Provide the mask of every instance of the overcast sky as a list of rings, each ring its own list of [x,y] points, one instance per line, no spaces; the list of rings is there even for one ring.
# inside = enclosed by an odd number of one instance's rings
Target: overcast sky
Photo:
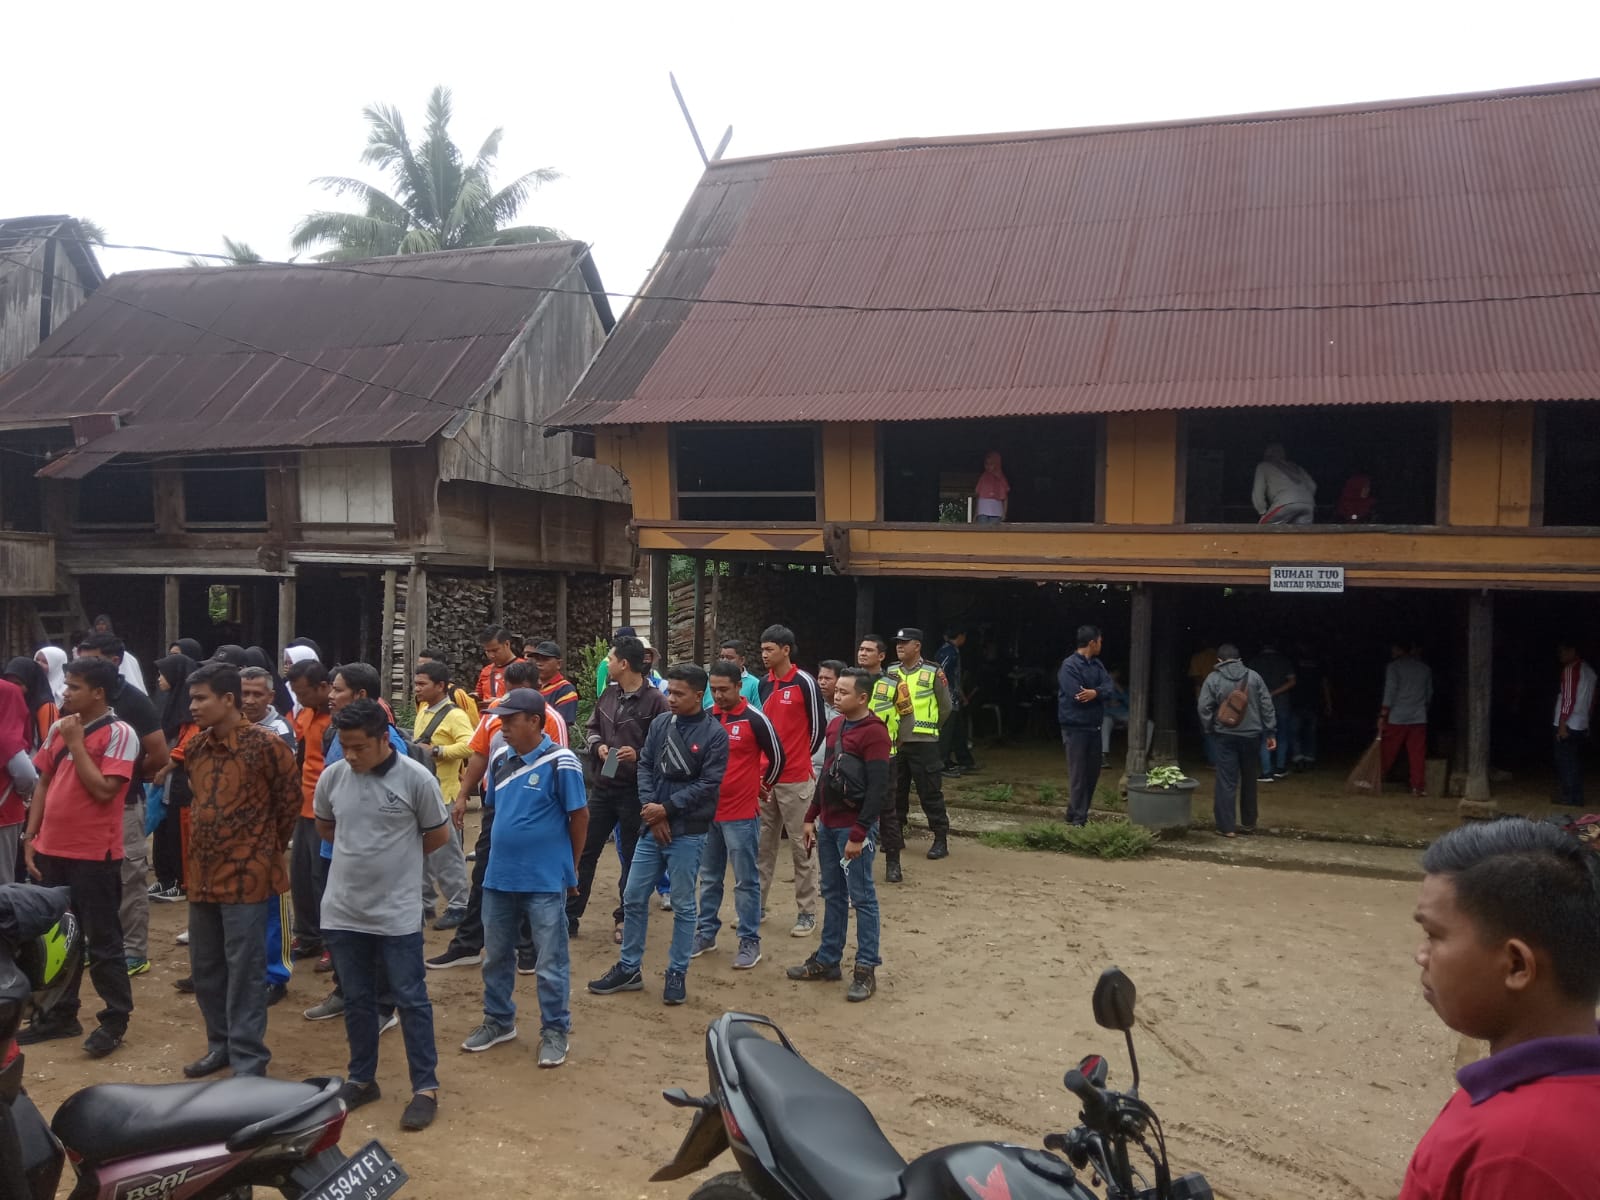
[[[644,279],[701,170],[668,84],[675,70],[709,150],[732,123],[731,156],[894,137],[1067,127],[1316,105],[1554,82],[1599,74],[1600,3],[1527,0],[1513,4],[1403,0],[1340,3],[963,3],[688,3],[354,4],[346,0],[246,6],[210,3],[110,4],[97,0],[11,28],[6,63],[8,169],[0,180],[0,216],[66,211],[100,221],[111,240],[213,252],[225,233],[273,258],[288,256],[288,231],[301,214],[332,202],[308,182],[315,175],[361,173],[364,103],[396,103],[419,133],[428,90],[439,82],[455,89],[455,138],[470,153],[493,126],[503,124],[502,179],[538,165],[558,168],[565,178],[536,194],[524,216],[590,242],[608,288],[631,291]],[[101,253],[108,271],[174,265],[169,257],[114,250]]]

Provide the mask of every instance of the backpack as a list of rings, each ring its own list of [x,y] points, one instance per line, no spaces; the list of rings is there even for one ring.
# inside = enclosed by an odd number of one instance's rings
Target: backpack
[[[401,736],[406,745],[408,756],[429,768],[430,772],[437,775],[437,763],[432,754],[431,740],[450,713],[459,708],[453,701],[445,701],[433,715],[418,738],[412,739]]]
[[[1248,671],[1236,687],[1227,694],[1218,705],[1215,716],[1216,724],[1225,728],[1235,728],[1240,724],[1249,708]]]
[[[435,772],[435,764],[428,745],[405,738],[396,731],[405,747],[407,757],[428,768],[431,772]],[[322,737],[323,750],[325,757],[333,742],[337,732],[331,724],[324,731]],[[432,733],[431,726],[427,732]],[[390,729],[396,728],[391,724]]]

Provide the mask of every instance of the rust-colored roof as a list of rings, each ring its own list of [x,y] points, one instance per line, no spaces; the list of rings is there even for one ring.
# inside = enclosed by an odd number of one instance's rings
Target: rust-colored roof
[[[634,303],[556,421],[569,426],[696,421],[882,420],[1277,405],[1600,398],[1600,298],[1600,263],[1600,80],[1530,89],[1149,125],[873,144],[713,163],[705,172],[646,287],[646,295],[895,309],[1008,309],[1028,312],[834,311],[645,299]],[[1046,313],[1038,310],[1232,310]]]
[[[0,379],[0,429],[97,413],[118,413],[123,425],[44,468],[66,477],[84,474],[117,454],[154,454],[424,443],[482,395],[497,376],[504,356],[546,296],[537,287],[600,288],[583,243],[554,242],[423,254],[340,264],[181,269],[133,272],[112,277],[25,361]],[[605,321],[611,319],[604,295],[595,295]],[[462,286],[488,282],[517,287]]]

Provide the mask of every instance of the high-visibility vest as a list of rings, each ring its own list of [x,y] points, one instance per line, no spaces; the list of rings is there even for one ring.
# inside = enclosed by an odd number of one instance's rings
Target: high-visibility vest
[[[897,753],[899,716],[896,707],[897,683],[886,675],[881,675],[873,681],[872,693],[869,702],[869,711],[882,720],[889,729],[891,758]]]
[[[938,737],[940,726],[936,689],[936,683],[941,671],[937,664],[923,660],[909,676],[903,674],[904,669],[898,665],[892,670],[902,673],[890,677],[895,679],[897,685],[902,678],[908,685],[912,705],[913,735]]]

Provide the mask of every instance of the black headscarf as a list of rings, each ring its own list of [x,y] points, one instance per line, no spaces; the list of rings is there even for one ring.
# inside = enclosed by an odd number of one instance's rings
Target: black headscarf
[[[242,667],[251,665],[244,647],[233,644],[225,644],[219,646],[211,657],[211,661],[223,662],[236,667]]]
[[[162,713],[162,729],[170,744],[175,741],[184,725],[190,722],[190,712],[187,682],[189,676],[197,667],[196,661],[186,655],[170,655],[158,659],[154,664],[162,679],[166,681],[169,688]]]
[[[54,703],[54,698],[45,669],[32,658],[19,656],[8,660],[2,674],[16,683],[22,690],[26,699],[29,713],[36,714],[43,707]]]
[[[179,638],[174,643],[179,649],[175,652],[185,655],[198,663],[205,657],[200,643],[196,639],[188,638]]]
[[[285,681],[265,650],[259,646],[246,647],[245,653],[248,665],[266,670],[272,678],[274,687],[274,705],[280,714],[292,712],[292,699]]]

